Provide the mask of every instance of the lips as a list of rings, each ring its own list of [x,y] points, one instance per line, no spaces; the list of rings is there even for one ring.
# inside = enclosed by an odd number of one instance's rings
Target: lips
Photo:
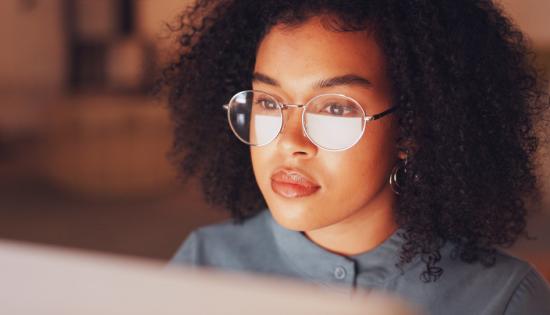
[[[308,176],[296,169],[283,168],[285,169],[280,169],[274,173],[271,178],[271,186],[273,191],[283,197],[288,198],[295,198],[308,196],[316,192],[320,189],[320,186]]]

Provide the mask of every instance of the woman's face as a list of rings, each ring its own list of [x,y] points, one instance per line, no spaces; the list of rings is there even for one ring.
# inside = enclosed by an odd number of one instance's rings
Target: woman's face
[[[397,159],[395,144],[396,130],[396,118],[392,115],[367,123],[363,136],[355,146],[343,151],[326,151],[313,144],[303,132],[301,121],[302,109],[285,110],[285,124],[281,134],[267,146],[251,147],[251,157],[256,180],[270,210],[278,223],[290,229],[302,231],[309,231],[349,221],[366,219],[392,212],[394,196],[388,181],[390,173]],[[298,27],[288,28],[277,26],[270,31],[261,42],[257,53],[253,89],[267,92],[277,97],[283,103],[304,104],[316,95],[328,93],[344,94],[358,101],[368,115],[379,114],[392,106],[389,83],[386,75],[384,57],[373,36],[366,32],[336,32],[323,28],[319,18],[313,18]],[[337,80],[327,86],[319,87],[319,82],[347,75],[351,80]]]

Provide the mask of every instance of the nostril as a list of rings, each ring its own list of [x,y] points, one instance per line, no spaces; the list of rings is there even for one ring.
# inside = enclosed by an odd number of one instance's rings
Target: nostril
[[[301,156],[305,155],[308,155],[308,153],[304,151],[296,151],[292,154],[297,155],[303,155]]]

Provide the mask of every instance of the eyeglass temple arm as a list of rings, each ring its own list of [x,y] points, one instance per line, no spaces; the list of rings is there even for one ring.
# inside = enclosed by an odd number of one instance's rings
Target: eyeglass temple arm
[[[398,107],[396,106],[394,106],[380,113],[370,116],[365,117],[365,120],[368,121],[376,120],[381,118],[395,111]]]
[[[229,108],[229,104],[223,104],[222,107],[224,110],[228,110]]]

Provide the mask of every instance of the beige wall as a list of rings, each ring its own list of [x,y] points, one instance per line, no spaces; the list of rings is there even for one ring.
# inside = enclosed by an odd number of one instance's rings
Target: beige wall
[[[57,91],[65,79],[65,66],[66,54],[62,20],[62,0],[35,1],[35,9],[28,11],[24,11],[20,0],[1,0],[0,5],[0,37],[5,44],[0,51],[0,91],[11,90],[44,89]],[[537,48],[550,51],[550,0],[500,0],[505,9],[523,30],[528,34]],[[173,22],[178,12],[192,1],[189,0],[137,0],[137,16],[139,32],[150,39],[166,43],[164,38],[166,34],[163,30],[163,22]]]
[[[165,22],[170,22],[174,21],[179,13],[182,12],[185,7],[193,2],[190,0],[162,0],[162,5],[156,0],[137,0],[137,20],[140,21],[138,26],[139,32],[152,39],[162,37],[162,31]]]
[[[505,10],[514,21],[519,28],[529,37],[534,47],[539,55],[539,59],[545,59],[546,63],[550,62],[550,0],[498,0],[503,6]],[[542,208],[545,213],[550,214],[550,130],[539,130],[543,137],[549,138],[545,144],[544,142],[539,154],[539,176],[543,190],[543,203]],[[550,68],[547,69],[547,74],[550,73]],[[550,64],[545,65],[550,67]]]
[[[515,21],[522,30],[529,35],[536,47],[540,49],[550,50],[550,0],[500,0],[505,9]]]
[[[31,10],[25,11],[21,0],[1,0],[0,5],[0,38],[3,44],[0,50],[0,93],[18,93],[41,92],[54,93],[60,91],[65,79],[65,63],[66,55],[62,21],[62,0],[35,1],[35,7]]]
[[[175,39],[166,27],[166,23],[173,25],[177,21],[178,15],[181,12],[194,1],[190,0],[163,0],[161,5],[155,0],[137,0],[136,15],[138,21],[140,21],[138,26],[139,32],[149,40],[155,43],[160,60],[167,60],[173,52]]]

